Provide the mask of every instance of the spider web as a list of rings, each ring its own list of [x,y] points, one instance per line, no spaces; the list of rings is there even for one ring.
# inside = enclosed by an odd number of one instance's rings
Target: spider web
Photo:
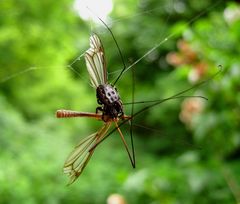
[[[23,77],[27,75],[33,76],[33,81],[38,81],[38,78],[33,74],[34,72],[49,73],[45,70],[60,70],[58,71],[61,75],[63,71],[77,79],[76,86],[79,86],[79,96],[81,92],[80,86],[84,84],[90,88],[89,78],[86,71],[85,61],[83,56],[89,45],[89,37],[91,32],[94,31],[102,38],[103,43],[107,56],[107,61],[110,60],[111,54],[118,55],[117,50],[116,53],[108,53],[108,46],[116,47],[107,30],[104,26],[97,24],[91,24],[91,28],[89,30],[89,36],[81,37],[80,35],[79,38],[85,38],[85,49],[81,49],[79,54],[72,53],[72,55],[69,59],[69,63],[63,62],[63,66],[54,66],[46,64],[47,65],[38,65],[30,66],[26,68],[20,69],[16,72],[11,74],[7,73],[0,78],[0,86],[3,87],[8,84],[15,83],[15,79],[19,83]],[[124,58],[128,63],[128,64],[116,86],[120,86],[119,92],[122,93],[121,89],[126,89],[127,85],[131,86],[130,77],[133,67],[137,76],[139,69],[141,63],[146,63],[160,56],[156,55],[161,47],[167,47],[169,42],[171,45],[171,39],[178,37],[183,33],[184,33],[188,26],[197,21],[200,17],[205,15],[223,1],[219,1],[211,6],[192,16],[186,23],[182,24],[181,29],[177,30],[166,30],[163,28],[161,33],[146,46],[141,49],[141,41],[143,40],[144,34],[139,33],[139,37],[137,41],[139,49],[139,57],[127,60],[132,57],[123,51]],[[146,139],[149,135],[160,136],[160,142],[159,137],[151,138],[152,141],[156,141],[156,145],[170,143],[174,143],[178,145],[181,143],[185,146],[188,145],[193,146],[192,144],[188,144],[184,138],[180,135],[174,135],[174,141],[167,137],[173,133],[166,132],[162,132],[156,124],[157,123],[151,124],[151,120],[147,121],[148,123],[141,124],[141,120],[144,120],[145,114],[137,115],[140,116],[138,121],[134,120],[133,129],[135,133],[140,133],[146,136],[143,140],[145,144],[150,141]],[[118,27],[122,22],[135,21],[140,16],[150,16],[162,9],[162,6],[156,8],[148,9],[135,14],[123,15],[116,18],[114,17],[110,22],[106,22],[113,31],[117,40],[122,41],[127,38],[127,37],[118,33]],[[122,67],[115,67],[113,70],[111,66],[108,67],[110,83],[114,81],[122,71]],[[148,95],[148,91],[142,90],[136,91],[136,97],[135,101],[149,100]],[[129,124],[120,124],[128,144],[130,144]],[[58,101],[53,104],[54,109],[67,108],[69,107],[61,106],[61,98],[58,98]],[[131,102],[131,93],[125,96],[125,94],[121,95],[123,102]],[[172,1],[167,9],[173,9],[176,5],[178,1]],[[167,24],[170,20],[172,16],[170,14],[162,20]],[[130,105],[125,107],[126,113],[131,113]],[[136,112],[142,107],[140,106],[135,107],[134,111]],[[64,81],[60,82],[65,86],[69,86]],[[160,67],[154,72],[162,71]],[[91,111],[95,111],[95,107],[93,105]],[[87,111],[86,109],[81,107],[80,110]],[[149,67],[150,73],[154,68]],[[136,88],[140,82],[136,81]],[[45,100],[50,100],[51,95]],[[95,90],[91,90],[93,96]],[[92,96],[90,100],[96,100]],[[157,95],[155,99],[161,98]],[[161,146],[154,149],[161,149]],[[28,85],[31,86],[31,80]],[[25,84],[19,84],[20,87]],[[154,90],[158,90],[156,86]],[[196,149],[196,145],[192,148]],[[75,97],[74,95],[68,97]],[[82,107],[82,101],[80,101],[81,105]],[[77,82],[83,82],[81,84]],[[87,126],[91,126],[88,123]],[[121,85],[123,81],[123,86]],[[138,147],[137,149],[142,149]]]
[[[205,15],[220,4],[223,1],[217,1],[217,2],[199,12],[188,20],[187,22],[182,24],[181,29],[176,30],[172,31],[163,30],[157,38],[153,40],[153,44],[151,44],[140,51],[141,56],[139,58],[131,60],[131,63],[128,64],[121,77],[120,82],[122,78],[128,78],[127,74],[141,62],[149,60],[153,57],[159,48],[163,46],[174,38],[180,36],[187,28],[191,24],[199,19],[200,17]],[[23,69],[18,72],[11,74],[7,75],[0,79],[0,84],[4,85],[5,82],[10,82],[16,78],[20,78],[24,75],[28,74],[35,71],[40,71],[44,72],[44,70],[49,69],[56,69],[69,71],[69,72],[74,74],[78,78],[79,78],[86,83],[89,84],[89,78],[87,75],[84,59],[84,54],[88,47],[86,47],[86,50],[81,51],[80,54],[69,63],[65,66],[33,66]],[[150,16],[154,13],[162,10],[163,6],[142,11],[134,14],[127,15],[123,15],[116,18],[112,18],[110,22],[106,22],[110,28],[119,26],[117,25],[123,22],[132,20],[136,20],[140,16]],[[110,39],[111,38],[107,30],[103,25],[90,23],[91,25],[89,32],[95,31],[101,35],[104,39],[109,38],[111,42],[110,42],[112,46],[115,46],[113,40]],[[122,70],[122,67],[112,70],[108,67],[110,82],[114,81]],[[180,1],[174,0],[171,1],[166,10],[171,10],[175,8],[176,11],[177,5]],[[171,13],[169,12],[168,16],[163,20],[166,24],[171,18]],[[121,37],[117,32],[113,32],[116,36],[117,40]],[[146,100],[141,97],[137,94],[137,98],[140,98],[140,100]],[[128,58],[123,51],[124,57],[125,59]],[[123,101],[130,102],[123,97]],[[106,53],[107,51],[107,46],[104,45]],[[130,108],[129,110],[126,106],[127,112],[130,112]],[[85,41],[88,42],[88,37]],[[139,70],[136,67],[136,72]],[[140,39],[138,42],[141,42],[141,37]],[[135,125],[142,126],[137,124]],[[139,35],[141,36],[141,32]]]
[[[123,73],[123,75],[140,62],[148,57],[155,51],[160,47],[176,36],[178,36],[185,31],[186,27],[192,23],[196,21],[202,16],[206,14],[223,2],[224,1],[220,0],[211,5],[210,7],[204,9],[199,13],[194,16],[187,22],[182,26],[182,28],[176,31],[170,32],[170,34],[167,34],[167,31],[161,33],[161,36],[157,39],[153,40],[156,42],[152,45],[150,45],[150,48],[145,50],[142,55],[142,56],[132,62],[126,68]],[[25,68],[18,68],[21,70],[12,74],[7,74],[0,79],[0,83],[3,84],[8,81],[18,77],[22,75],[28,74],[30,72],[38,70],[42,70],[51,69],[64,69],[74,73],[83,80],[87,81],[81,72],[75,68],[74,64],[76,64],[80,61],[84,61],[84,54],[87,48],[84,50],[73,60],[66,66],[60,66],[62,67],[54,66],[38,66],[38,65]],[[121,15],[117,18],[113,18],[109,23],[107,22],[108,26],[112,27],[113,26],[117,26],[118,23],[134,19],[140,16],[150,15],[154,12],[156,12],[161,9],[163,6],[155,8],[151,9],[133,14],[125,15],[127,16]],[[102,25],[97,24],[93,24],[93,22],[90,22],[91,26],[90,32],[95,30],[99,33],[104,35],[108,32],[106,28]],[[177,12],[179,5],[180,1],[172,0],[167,6],[166,10],[170,10],[175,9],[175,12]],[[113,71],[109,71],[108,75],[112,75],[116,78],[121,71],[122,67],[117,70]],[[165,22],[167,23],[171,16],[171,13],[166,17]],[[92,14],[93,18],[96,18],[95,14]],[[89,12],[91,12],[91,8],[89,8]],[[81,69],[85,69],[85,67],[81,67]]]

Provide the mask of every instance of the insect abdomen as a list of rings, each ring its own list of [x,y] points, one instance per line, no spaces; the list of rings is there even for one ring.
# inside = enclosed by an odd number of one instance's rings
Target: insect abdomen
[[[120,100],[120,98],[115,88],[110,85],[99,85],[97,88],[97,97],[100,103],[100,104],[109,105],[114,104],[112,103],[116,102]]]
[[[111,117],[112,118],[116,118],[122,115],[123,115],[123,110],[122,103],[120,99],[119,95],[116,89],[109,84],[105,84],[107,85],[99,85],[97,88],[97,96],[98,102],[101,106],[102,105],[104,106],[101,108],[103,112],[103,115],[107,115]]]

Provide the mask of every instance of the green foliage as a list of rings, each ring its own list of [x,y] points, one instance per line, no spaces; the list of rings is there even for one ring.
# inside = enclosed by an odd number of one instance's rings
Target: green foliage
[[[63,0],[57,2],[24,0],[20,2],[10,1],[1,1],[0,26],[0,145],[1,149],[0,160],[0,203],[106,203],[107,198],[114,193],[122,194],[128,203],[230,203],[239,202],[240,164],[238,160],[240,141],[240,105],[239,82],[240,30],[239,5],[235,3],[226,4],[222,1],[159,1],[155,0],[139,1],[116,0],[111,16],[112,20],[111,28],[121,48],[126,64],[130,65],[155,46],[157,47],[134,66],[135,80],[135,101],[153,100],[166,98],[182,91],[216,74],[221,64],[221,72],[204,84],[184,94],[184,96],[200,95],[208,98],[208,101],[198,98],[185,97],[167,101],[138,115],[134,121],[134,132],[137,163],[137,168],[133,170],[118,135],[114,133],[96,149],[96,153],[80,178],[73,185],[66,187],[67,179],[61,172],[62,166],[66,157],[80,139],[94,132],[101,126],[102,122],[82,118],[64,119],[55,119],[54,112],[58,109],[67,109],[94,112],[97,106],[94,92],[90,86],[83,57],[76,58],[85,52],[88,46],[90,21],[83,22],[72,10],[73,1]],[[93,32],[100,34],[105,49],[109,74],[109,81],[113,81],[123,66],[114,42],[106,28],[93,24]],[[122,102],[132,102],[132,79],[130,69],[122,77],[116,85],[121,94]],[[150,104],[149,103],[135,105],[135,112]],[[129,143],[128,127],[122,127],[124,134]],[[131,107],[125,106],[125,112],[130,115]]]

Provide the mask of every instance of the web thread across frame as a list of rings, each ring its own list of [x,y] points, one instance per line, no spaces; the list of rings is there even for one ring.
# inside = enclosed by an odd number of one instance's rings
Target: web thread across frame
[[[75,69],[73,65],[78,61],[82,60],[82,56],[84,55],[84,50],[82,53],[78,55],[78,57],[74,59],[71,63],[64,67],[58,67],[38,66],[38,65],[25,68],[25,67],[20,68],[21,70],[17,72],[14,73],[1,76],[0,81],[0,83],[4,84],[6,82],[17,77],[21,77],[21,75],[24,75],[34,71],[40,70],[53,69],[66,69],[76,74],[77,76],[83,80],[88,81],[84,79],[85,77],[79,70]],[[159,38],[155,40],[155,45],[152,45],[152,48],[148,49],[141,57],[136,60],[129,66],[124,70],[124,74],[126,72],[138,63],[143,59],[147,57],[148,55],[168,41],[172,38],[176,36],[180,33],[184,31],[184,27],[183,25],[183,29],[167,34],[163,38],[163,34]],[[153,12],[157,12],[161,10],[163,6],[163,5],[155,8],[151,8],[132,15],[122,16],[118,18],[112,20],[108,25],[114,25],[118,23],[119,22],[136,18],[139,16],[147,15],[151,15]],[[185,24],[186,26],[191,24],[196,21],[202,16],[206,14],[224,1],[220,0],[218,1],[213,3],[210,7],[206,8],[199,13],[194,16],[186,23]],[[170,5],[168,9],[169,10],[174,8],[179,3],[177,0],[173,0],[168,4]],[[111,74],[118,73],[122,71],[122,69],[118,69],[120,70],[113,71],[113,73],[108,73]],[[166,17],[165,22],[169,21],[171,13]],[[101,26],[97,25],[93,25],[93,28],[99,29]],[[107,31],[102,31],[105,32]]]
[[[151,49],[144,55],[136,61],[131,65],[127,68],[129,69],[125,69],[124,72],[120,71],[123,73],[125,73],[125,71],[127,72],[128,70],[133,68],[139,61],[152,52],[152,50],[153,50],[159,47],[162,44],[157,44],[156,47],[154,47]],[[69,69],[74,72],[76,72],[81,78],[81,74],[73,68],[73,64],[72,62],[69,66]],[[168,35],[170,36],[166,38],[161,42],[163,43],[167,41],[168,39],[172,37],[172,35]],[[79,60],[81,60],[81,55],[77,58],[78,59],[73,61],[75,62]],[[133,109],[134,111],[134,108],[132,108],[132,114],[131,113],[132,117],[134,115],[133,113],[134,113]],[[29,71],[31,71],[37,68],[30,68]],[[20,74],[25,74],[25,72],[21,72]],[[130,127],[131,127],[132,130],[132,123]],[[115,80],[118,81],[118,78]],[[132,121],[131,119],[130,124]],[[133,131],[131,130],[130,130],[131,132]],[[11,78],[7,79],[8,80]],[[13,77],[15,77],[14,75]],[[131,134],[132,136],[132,133]]]

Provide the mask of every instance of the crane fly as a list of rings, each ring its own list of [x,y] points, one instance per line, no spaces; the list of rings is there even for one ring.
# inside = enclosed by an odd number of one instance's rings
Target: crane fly
[[[107,74],[105,57],[104,53],[104,49],[100,39],[95,33],[90,36],[90,48],[86,51],[85,55],[85,59],[87,68],[90,78],[91,84],[96,90],[97,101],[100,106],[96,108],[96,113],[89,113],[66,110],[58,110],[56,114],[57,118],[78,117],[85,117],[94,118],[98,120],[102,120],[105,124],[96,132],[83,139],[75,148],[66,159],[63,170],[65,174],[66,174],[70,177],[69,184],[71,184],[80,176],[90,159],[93,154],[95,149],[100,142],[107,136],[107,133],[113,123],[115,128],[118,132],[122,140],[131,162],[132,166],[135,167],[135,157],[131,155],[128,146],[120,129],[118,123],[120,121],[129,121],[131,117],[124,114],[123,105],[118,92],[114,85],[111,85],[107,80]]]
[[[97,101],[99,105],[96,109],[96,113],[81,112],[68,110],[59,110],[55,113],[58,118],[83,117],[93,118],[104,122],[103,126],[96,132],[83,139],[68,156],[64,164],[63,170],[70,178],[68,185],[72,184],[81,174],[91,158],[97,146],[115,131],[118,132],[124,145],[133,168],[135,168],[135,155],[132,134],[132,122],[135,117],[145,111],[164,102],[169,100],[190,97],[198,97],[207,100],[207,98],[200,96],[187,96],[183,94],[204,84],[211,80],[222,71],[222,66],[219,64],[219,71],[208,78],[194,85],[167,98],[148,101],[134,101],[130,103],[122,103],[120,96],[115,86],[116,83],[123,73],[127,70],[125,65],[118,45],[110,29],[106,26],[109,30],[116,44],[124,65],[124,67],[113,84],[108,83],[107,78],[107,73],[104,49],[100,39],[95,33],[90,36],[90,47],[85,54],[85,59],[87,68],[90,78],[91,84],[96,90]],[[126,123],[130,122],[131,144],[132,153],[131,154],[120,127]],[[149,103],[151,104],[145,107],[134,113],[133,112],[133,104],[142,104],[144,103]],[[131,116],[126,115],[124,114],[123,105],[129,105],[132,104]],[[109,131],[112,124],[114,124],[114,129]],[[134,91],[134,83],[133,85],[133,93]],[[128,69],[133,67],[131,65]],[[105,26],[106,24],[102,21]]]

